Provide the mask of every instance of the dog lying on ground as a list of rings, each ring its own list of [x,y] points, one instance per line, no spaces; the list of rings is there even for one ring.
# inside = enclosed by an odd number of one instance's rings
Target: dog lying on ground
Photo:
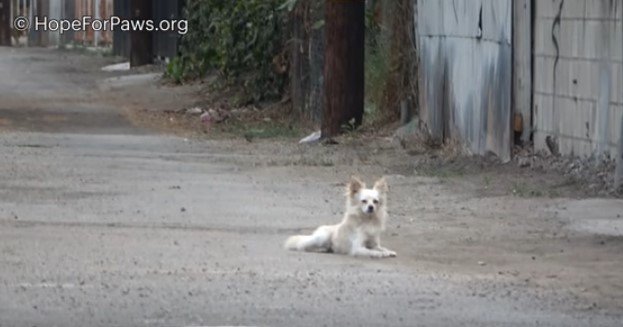
[[[366,188],[365,184],[358,179],[353,177],[347,186],[346,199],[346,210],[342,222],[336,225],[319,226],[311,235],[300,235],[292,236],[285,242],[284,247],[289,250],[308,251],[321,251],[358,256],[375,257],[379,258],[386,257],[395,257],[396,253],[381,246],[380,241],[380,235],[384,230],[387,217],[387,198],[388,186],[384,178],[377,181],[371,189]]]

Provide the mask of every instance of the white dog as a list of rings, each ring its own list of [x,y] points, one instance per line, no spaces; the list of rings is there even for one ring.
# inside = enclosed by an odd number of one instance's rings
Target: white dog
[[[384,230],[387,217],[387,197],[388,187],[384,178],[377,181],[372,189],[367,189],[364,183],[353,177],[347,187],[346,200],[346,211],[341,224],[322,226],[316,229],[312,235],[300,235],[292,236],[285,242],[284,247],[289,250],[308,251],[325,251],[356,256],[379,257],[395,257],[396,253],[380,246],[380,234]]]

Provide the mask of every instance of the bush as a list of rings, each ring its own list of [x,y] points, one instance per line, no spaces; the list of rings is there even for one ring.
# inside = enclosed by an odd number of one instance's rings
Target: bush
[[[179,56],[173,59],[167,68],[167,75],[177,82],[203,77],[210,71],[216,70],[227,85],[240,85],[247,97],[254,101],[279,97],[283,91],[287,76],[287,69],[283,68],[284,32],[286,13],[279,8],[284,0],[234,0],[230,1],[212,0],[189,0],[184,13],[189,23],[189,31],[182,39]]]

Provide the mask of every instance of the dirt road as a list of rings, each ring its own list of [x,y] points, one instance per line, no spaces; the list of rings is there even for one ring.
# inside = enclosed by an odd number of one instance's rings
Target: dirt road
[[[185,105],[189,89],[164,87],[146,78],[135,90],[125,85],[115,88],[118,74],[99,71],[110,59],[55,51],[0,48],[0,321],[0,326],[186,326],[194,325],[341,326],[617,326],[623,325],[623,206],[622,200],[523,196],[489,191],[509,177],[501,174],[416,174],[418,166],[385,139],[332,147],[295,145],[293,141],[204,140],[161,134],[149,128],[135,126],[126,113],[138,107],[150,109]],[[353,172],[369,180],[385,174],[391,184],[389,225],[383,243],[398,253],[398,258],[383,260],[359,259],[335,255],[286,252],[280,246],[289,234],[309,231],[319,224],[338,222],[343,205],[342,184]]]

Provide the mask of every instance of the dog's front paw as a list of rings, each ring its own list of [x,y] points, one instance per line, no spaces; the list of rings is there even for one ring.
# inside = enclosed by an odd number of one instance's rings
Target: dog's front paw
[[[387,250],[383,252],[386,257],[396,257],[397,255],[397,253],[395,251]]]

